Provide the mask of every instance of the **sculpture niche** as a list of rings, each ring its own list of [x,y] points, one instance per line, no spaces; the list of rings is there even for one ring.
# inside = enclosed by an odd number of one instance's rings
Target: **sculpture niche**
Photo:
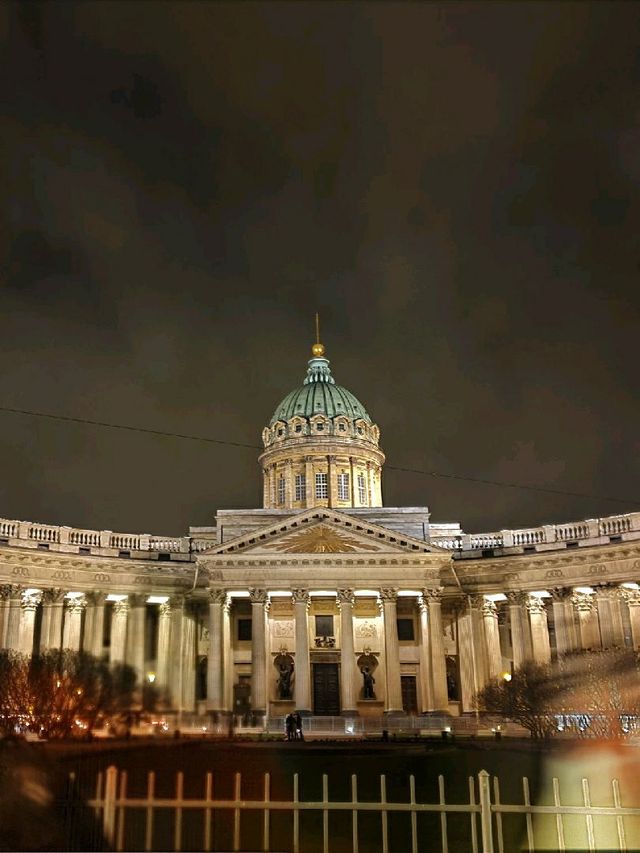
[[[278,677],[276,685],[278,698],[280,700],[288,700],[292,699],[292,680],[294,668],[294,663],[292,657],[287,654],[279,654],[273,662],[278,671]]]
[[[374,688],[375,680],[369,668],[369,667],[363,667],[361,671],[363,678],[363,695],[364,699],[376,699]]]
[[[370,653],[361,655],[358,660],[357,664],[363,678],[362,697],[365,700],[376,700],[375,686],[375,678],[373,674],[378,664],[375,655]]]

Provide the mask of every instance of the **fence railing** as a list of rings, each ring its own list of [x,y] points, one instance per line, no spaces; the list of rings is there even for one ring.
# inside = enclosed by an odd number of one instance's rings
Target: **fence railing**
[[[138,819],[137,837],[144,839],[142,847],[145,851],[171,848],[175,851],[186,849],[216,850],[215,827],[219,812],[226,812],[231,820],[231,850],[242,851],[243,814],[260,813],[260,851],[289,849],[297,853],[305,849],[300,817],[309,812],[321,816],[322,851],[328,853],[332,849],[331,814],[350,814],[350,832],[342,834],[334,850],[359,852],[372,849],[369,843],[364,847],[360,817],[368,814],[379,815],[378,847],[384,853],[399,849],[389,817],[400,814],[408,815],[410,846],[411,853],[418,853],[420,815],[438,816],[439,846],[443,852],[469,850],[473,853],[504,853],[505,847],[504,816],[512,815],[524,816],[524,848],[534,853],[536,846],[534,817],[546,815],[556,834],[551,850],[566,851],[568,838],[572,850],[579,835],[584,841],[583,848],[592,851],[605,849],[597,845],[596,836],[608,838],[606,850],[633,850],[638,839],[627,832],[625,818],[640,818],[640,808],[622,806],[618,779],[610,780],[613,806],[592,806],[589,780],[581,779],[583,805],[565,805],[561,801],[559,780],[552,778],[553,804],[532,804],[528,777],[522,777],[522,803],[502,803],[499,779],[482,770],[474,777],[468,776],[468,802],[446,802],[444,776],[438,775],[438,802],[418,802],[415,775],[409,775],[406,800],[388,799],[386,775],[379,776],[379,798],[375,800],[359,799],[358,775],[350,775],[349,800],[330,799],[328,774],[323,774],[321,800],[300,800],[300,774],[294,774],[291,799],[274,799],[271,795],[271,775],[265,772],[262,779],[262,798],[245,800],[242,795],[242,775],[235,772],[232,798],[216,798],[213,772],[205,773],[203,798],[184,796],[185,782],[182,770],[175,775],[174,797],[157,797],[155,772],[148,772],[145,795],[135,797],[129,796],[127,771],[111,766],[97,776],[95,797],[87,803],[102,826],[105,842],[113,851],[129,850],[128,827],[133,815]],[[186,842],[183,828],[185,813],[200,814],[199,844],[194,842],[193,833]],[[271,817],[277,813],[290,813],[290,822],[284,847],[282,822],[273,834]],[[461,848],[459,821],[453,827],[448,820],[452,816],[468,816],[468,841]],[[158,812],[173,813],[172,821],[161,821],[162,839],[157,836]],[[564,822],[567,817],[574,819],[568,833]],[[581,830],[575,827],[575,818],[585,822]],[[429,850],[437,849],[430,834]],[[607,833],[602,832],[603,821],[607,823]]]

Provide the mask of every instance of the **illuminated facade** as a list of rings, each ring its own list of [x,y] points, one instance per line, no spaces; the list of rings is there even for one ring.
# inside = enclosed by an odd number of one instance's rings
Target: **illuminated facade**
[[[212,527],[194,528],[183,538],[80,529],[0,519],[0,644],[21,652],[60,647],[85,650],[134,667],[140,680],[153,680],[165,709],[224,716],[249,709],[254,719],[278,717],[294,709],[314,715],[367,715],[471,712],[474,694],[490,678],[499,677],[529,658],[543,662],[574,648],[640,647],[640,513],[471,535],[455,524],[432,524],[427,507],[389,508],[382,504],[380,431],[357,398],[335,382],[321,344],[315,344],[304,383],[281,401],[263,434],[264,451],[259,458],[265,487],[261,510],[219,510]]]

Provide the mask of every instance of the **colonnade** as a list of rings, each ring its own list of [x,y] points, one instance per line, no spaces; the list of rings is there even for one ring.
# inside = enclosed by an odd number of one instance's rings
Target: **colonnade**
[[[426,589],[419,597],[420,617],[420,654],[424,668],[421,682],[424,686],[422,706],[425,711],[446,711],[448,707],[445,655],[441,611],[441,588]],[[230,664],[225,664],[223,641],[223,627],[228,616],[230,598],[224,589],[211,589],[209,595],[209,620],[208,691],[207,707],[211,713],[222,713],[230,710],[227,701],[233,676]],[[336,591],[336,603],[339,610],[340,632],[340,647],[336,653],[340,666],[340,692],[342,714],[357,713],[357,699],[362,678],[357,665],[357,653],[354,637],[354,614],[355,596],[353,588],[344,588]],[[397,589],[383,588],[378,593],[382,619],[381,653],[384,659],[384,683],[381,692],[384,696],[384,711],[390,714],[403,712],[400,661],[397,627]],[[303,713],[311,713],[313,705],[311,676],[312,650],[308,616],[312,589],[292,589],[291,596],[294,624],[294,647],[292,651],[295,662],[294,693],[293,699],[296,709]],[[268,691],[270,669],[267,652],[269,595],[266,589],[249,589],[253,629],[251,652],[252,710],[256,715],[268,713],[269,698]]]
[[[468,596],[456,613],[458,659],[459,663],[462,711],[474,710],[474,694],[489,681],[530,660],[543,664],[549,663],[553,657],[580,650],[592,650],[630,646],[640,650],[640,590],[635,583],[618,585],[604,584],[593,587],[558,588],[532,593],[509,591],[504,595]],[[508,634],[500,630],[499,620],[503,621]]]
[[[125,663],[133,667],[140,683],[152,676],[159,695],[164,696],[167,707],[195,710],[198,632],[209,630],[203,640],[207,661],[206,710],[213,713],[229,713],[233,707],[233,686],[236,681],[231,619],[232,589],[209,588],[207,613],[205,600],[185,597],[69,591],[60,588],[34,589],[10,585],[0,588],[0,647],[28,654],[55,648],[81,649],[116,664]],[[574,650],[630,646],[640,650],[640,587],[630,584],[559,589],[533,593],[512,590],[503,595],[477,595],[448,600],[444,619],[442,587],[428,588],[412,599],[417,626],[419,710],[441,712],[450,709],[446,658],[453,653],[457,657],[461,711],[474,710],[473,696],[489,681],[529,660],[543,663]],[[252,622],[252,637],[250,649],[251,707],[256,716],[269,714],[274,674],[269,648],[271,599],[268,589],[252,588],[248,592]],[[377,685],[385,713],[402,713],[401,654],[397,630],[397,589],[381,587],[376,594],[381,630],[377,648],[384,680]],[[339,623],[339,643],[331,655],[339,665],[340,696],[342,713],[357,713],[362,677],[356,661],[360,653],[354,632],[357,609],[354,588],[341,588],[335,594]],[[314,639],[309,630],[309,609],[313,589],[297,588],[290,591],[293,616],[294,704],[303,713],[313,712],[312,670]],[[153,659],[145,660],[150,628],[147,610],[151,603],[157,607]],[[107,615],[111,626],[105,637]],[[445,628],[451,634],[445,643]]]

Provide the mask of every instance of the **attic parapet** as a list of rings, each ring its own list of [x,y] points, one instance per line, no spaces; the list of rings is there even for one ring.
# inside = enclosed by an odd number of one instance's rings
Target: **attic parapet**
[[[635,512],[592,519],[511,530],[507,529],[493,532],[447,536],[432,535],[430,540],[433,544],[451,551],[456,559],[469,559],[595,546],[640,539],[640,512]]]

